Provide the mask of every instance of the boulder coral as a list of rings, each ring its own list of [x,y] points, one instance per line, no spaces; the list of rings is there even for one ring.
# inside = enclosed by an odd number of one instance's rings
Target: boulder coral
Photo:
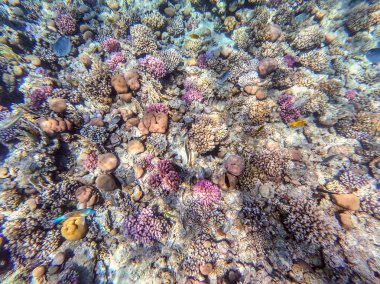
[[[66,220],[65,220],[61,229],[61,233],[63,237],[67,240],[74,241],[82,239],[86,234],[87,232],[87,226],[86,219],[83,217],[71,217]]]

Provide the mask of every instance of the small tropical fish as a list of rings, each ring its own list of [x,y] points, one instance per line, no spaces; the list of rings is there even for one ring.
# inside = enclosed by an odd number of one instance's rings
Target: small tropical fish
[[[221,84],[222,84],[228,79],[230,75],[230,71],[226,71],[226,73],[225,71],[219,79],[218,78],[218,83]]]
[[[339,154],[336,154],[329,156],[322,160],[321,163],[322,165],[326,165],[332,160],[338,156],[339,156]]]
[[[69,54],[71,50],[72,46],[70,39],[64,36],[61,36],[54,44],[52,49],[55,54],[59,56],[65,56]]]
[[[288,122],[289,126],[294,127],[304,126],[306,123],[306,121],[304,120],[295,120],[297,121],[293,121],[289,123]]]
[[[252,137],[256,137],[263,129],[264,131],[265,125],[260,126],[257,130],[256,130],[252,136]]]
[[[5,120],[0,121],[0,131],[7,129],[15,125],[22,116],[23,116],[23,112],[21,111],[16,111],[16,113],[8,118],[4,119]]]
[[[71,217],[83,217],[94,214],[96,211],[92,209],[88,208],[80,210],[77,211],[71,212],[70,212],[57,218],[53,220],[52,221],[53,224],[55,224],[67,219]]]
[[[376,64],[380,62],[380,47],[376,47],[378,48],[374,48],[368,51],[366,54],[367,59],[373,63],[374,64]]]
[[[198,39],[200,36],[198,34],[192,33],[193,34],[189,34],[189,37],[194,39]]]

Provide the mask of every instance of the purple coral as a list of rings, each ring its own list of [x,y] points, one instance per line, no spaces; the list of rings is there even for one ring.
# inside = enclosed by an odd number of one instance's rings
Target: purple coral
[[[145,112],[146,113],[157,112],[161,112],[167,114],[169,110],[167,106],[165,104],[161,103],[153,103],[146,107]]]
[[[284,93],[279,97],[278,102],[279,106],[280,104],[280,115],[283,121],[287,122],[287,123],[292,121],[298,118],[301,114],[299,110],[295,108],[294,107],[295,98],[290,94],[286,93]]]
[[[167,232],[168,222],[164,218],[160,216],[150,208],[145,208],[136,216],[131,215],[127,218],[124,225],[125,227],[124,235],[134,240],[146,245],[151,245],[156,242],[162,239]]]
[[[198,55],[197,59],[197,63],[198,67],[203,68],[201,69],[206,69],[208,67],[208,63],[207,61],[206,54],[204,53],[202,53]]]
[[[286,55],[284,58],[285,64],[286,62],[287,67],[291,68],[295,68],[293,67],[298,63],[298,59],[295,57],[290,55]]]
[[[76,20],[70,16],[65,14],[60,14],[55,18],[55,22],[60,31],[65,34],[72,34],[75,32],[76,28]]]
[[[210,205],[217,202],[221,197],[221,192],[219,187],[215,184],[208,180],[200,180],[194,185],[192,189],[196,202],[202,205]]]
[[[194,101],[202,102],[204,97],[203,96],[202,92],[198,91],[199,90],[192,88],[188,88],[190,89],[187,89],[183,97],[182,98],[186,103],[190,104]]]
[[[164,77],[167,73],[167,69],[165,64],[162,60],[157,58],[150,55],[147,55],[143,58],[139,59],[139,64],[147,71],[155,77],[159,79]]]
[[[113,54],[111,58],[107,62],[108,65],[111,70],[114,70],[118,65],[120,63],[126,62],[126,57],[120,52]]]
[[[145,169],[150,171],[154,169],[154,167],[152,163],[152,161],[154,157],[154,155],[153,154],[149,154],[145,156],[144,159],[143,164],[144,162],[144,167]]]
[[[41,88],[37,89],[36,89],[29,95],[30,106],[35,109],[39,107],[44,100],[45,100],[52,95],[53,89],[53,87],[51,86],[42,86]]]
[[[102,45],[105,51],[109,53],[113,52],[117,52],[120,51],[121,48],[120,43],[119,41],[113,38],[106,39],[108,40],[103,41]]]
[[[87,155],[85,159],[82,163],[83,167],[87,170],[93,170],[97,167],[98,157],[96,153],[96,152],[93,151]]]
[[[351,100],[353,100],[357,95],[357,94],[356,90],[352,89],[350,89],[346,91],[344,96],[348,99]]]
[[[174,192],[178,189],[180,182],[180,176],[176,169],[175,168],[172,162],[168,160],[160,160],[157,165],[157,173],[152,174],[148,179],[148,183],[151,188],[157,188],[161,185],[163,189],[169,192]]]

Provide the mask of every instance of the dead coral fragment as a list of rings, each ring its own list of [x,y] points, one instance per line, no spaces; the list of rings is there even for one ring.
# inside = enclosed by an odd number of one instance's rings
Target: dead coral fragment
[[[221,118],[216,115],[203,115],[192,125],[192,129],[190,131],[190,142],[193,149],[201,154],[203,154],[214,149],[222,140],[226,138],[227,134],[227,126],[221,122]]]

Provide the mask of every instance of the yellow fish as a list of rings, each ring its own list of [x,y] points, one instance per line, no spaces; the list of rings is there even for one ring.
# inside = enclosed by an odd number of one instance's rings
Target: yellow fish
[[[289,126],[294,127],[304,126],[306,123],[306,121],[304,120],[295,120],[297,121],[293,121],[289,123],[288,122]]]
[[[199,38],[199,35],[194,33],[193,33],[189,35],[190,38],[197,39]]]

